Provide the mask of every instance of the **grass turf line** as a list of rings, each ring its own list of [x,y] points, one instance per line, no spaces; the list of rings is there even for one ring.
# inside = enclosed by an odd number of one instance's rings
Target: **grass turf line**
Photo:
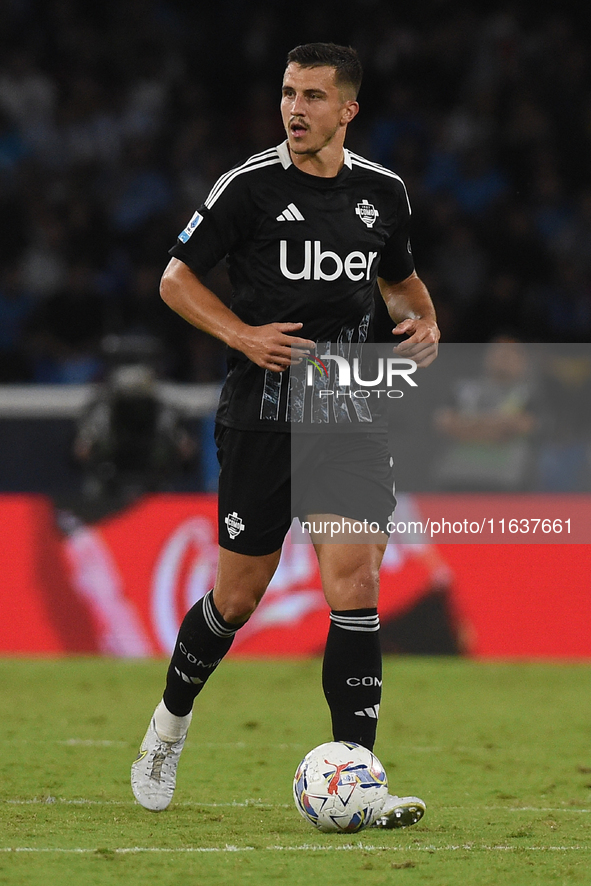
[[[0,884],[143,885],[155,876],[159,884],[283,883],[287,886],[307,885],[312,878],[341,884],[420,883],[455,886],[459,879],[482,886],[591,882],[591,667],[584,665],[474,663],[470,661],[392,658],[385,661],[383,701],[376,752],[388,770],[391,791],[422,795],[429,809],[423,822],[407,831],[367,831],[355,836],[319,834],[299,817],[291,801],[291,778],[304,752],[330,737],[328,713],[320,690],[320,662],[225,662],[198,700],[193,726],[180,765],[174,806],[158,816],[134,804],[129,787],[129,767],[162,689],[164,662],[73,659],[54,661],[0,661],[2,732],[0,739]]]

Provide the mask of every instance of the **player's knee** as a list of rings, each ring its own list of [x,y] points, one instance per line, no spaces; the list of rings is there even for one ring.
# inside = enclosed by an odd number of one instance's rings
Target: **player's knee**
[[[343,565],[332,577],[326,576],[324,581],[326,598],[332,609],[369,608],[376,606],[379,594],[379,570],[369,563],[352,564],[347,568]]]
[[[357,590],[359,595],[367,597],[367,605],[373,605],[373,602],[377,596],[379,588],[379,570],[375,568],[370,564],[364,564],[353,571],[349,577],[348,583]]]
[[[225,621],[230,624],[242,624],[249,619],[256,609],[260,600],[260,596],[253,594],[241,594],[228,596],[215,603],[218,610]]]
[[[339,567],[337,576],[341,581],[355,585],[361,588],[375,588],[379,582],[379,567],[369,560],[365,559],[361,561],[345,563]]]

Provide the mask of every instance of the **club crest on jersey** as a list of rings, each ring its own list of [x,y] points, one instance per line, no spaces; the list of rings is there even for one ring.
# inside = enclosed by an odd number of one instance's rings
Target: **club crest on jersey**
[[[356,207],[355,212],[361,220],[368,228],[372,228],[376,220],[379,216],[379,211],[374,206],[365,199],[363,199]]]
[[[246,528],[240,516],[238,516],[237,512],[232,512],[227,515],[224,520],[230,537],[233,540]]]

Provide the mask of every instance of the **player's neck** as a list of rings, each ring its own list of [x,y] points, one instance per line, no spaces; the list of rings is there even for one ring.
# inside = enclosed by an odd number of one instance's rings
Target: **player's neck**
[[[342,144],[326,146],[316,153],[306,154],[297,154],[290,150],[290,154],[292,161],[297,168],[304,173],[320,177],[336,177],[344,165],[344,149]]]

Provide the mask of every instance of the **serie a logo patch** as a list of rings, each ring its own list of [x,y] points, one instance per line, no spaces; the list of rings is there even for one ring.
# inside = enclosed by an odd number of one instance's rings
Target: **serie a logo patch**
[[[179,234],[178,238],[181,242],[186,243],[191,236],[195,230],[203,220],[203,216],[199,212],[195,212],[188,224],[186,228]]]

